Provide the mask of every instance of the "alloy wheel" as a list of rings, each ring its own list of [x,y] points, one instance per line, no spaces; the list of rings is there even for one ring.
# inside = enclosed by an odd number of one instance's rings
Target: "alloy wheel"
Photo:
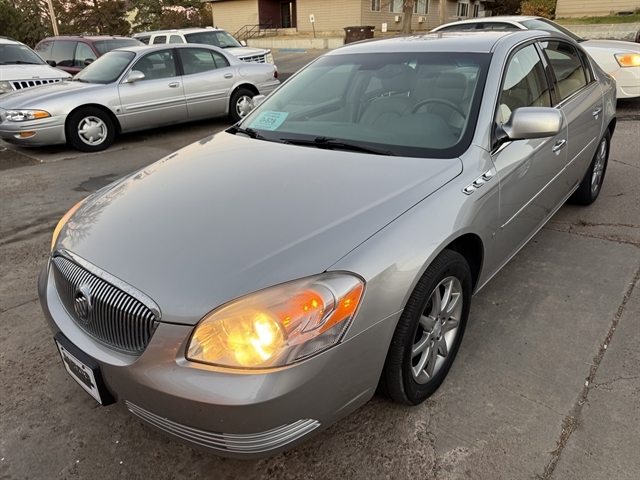
[[[606,162],[607,146],[607,139],[602,137],[597,153],[592,175],[591,184],[591,193],[595,194],[600,187],[603,177],[604,170]]]

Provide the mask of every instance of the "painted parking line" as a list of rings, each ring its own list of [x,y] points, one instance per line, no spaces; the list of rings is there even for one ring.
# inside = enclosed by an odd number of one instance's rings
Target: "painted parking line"
[[[300,48],[282,48],[278,50],[278,52],[283,53],[306,53],[307,51],[306,49]]]

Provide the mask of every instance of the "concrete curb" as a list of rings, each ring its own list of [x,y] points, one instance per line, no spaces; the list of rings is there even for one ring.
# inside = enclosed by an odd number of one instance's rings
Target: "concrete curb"
[[[249,39],[247,42],[249,47],[277,49],[333,49],[338,47],[344,45],[344,38],[338,37],[310,38],[294,38],[259,38]]]

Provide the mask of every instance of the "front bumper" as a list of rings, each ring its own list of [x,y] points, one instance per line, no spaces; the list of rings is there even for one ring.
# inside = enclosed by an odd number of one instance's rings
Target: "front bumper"
[[[627,67],[621,68],[616,72],[613,73],[617,83],[617,98],[631,98],[640,97],[640,66],[638,67]]]
[[[252,371],[233,371],[191,362],[185,359],[184,352],[193,327],[189,326],[161,323],[145,351],[138,357],[119,353],[95,341],[83,332],[68,315],[57,294],[52,273],[47,266],[39,278],[39,294],[43,312],[54,334],[60,331],[77,347],[98,363],[105,385],[118,402],[149,425],[181,441],[196,447],[212,449],[219,455],[237,458],[255,458],[277,453],[309,438],[359,407],[373,396],[387,352],[388,340],[393,333],[399,314],[389,317],[347,341],[299,364],[272,370]]]
[[[5,120],[0,123],[0,138],[8,143],[29,147],[34,147],[61,144],[66,143],[65,126],[66,117],[51,117],[49,118],[23,122],[9,122]],[[33,136],[25,137],[19,136],[21,132],[34,132]]]

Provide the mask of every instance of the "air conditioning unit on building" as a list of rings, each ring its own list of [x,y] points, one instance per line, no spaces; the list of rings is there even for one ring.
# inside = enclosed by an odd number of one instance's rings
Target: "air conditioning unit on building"
[[[395,22],[397,23],[401,21],[401,16],[397,15],[395,17]]]
[[[418,19],[418,23],[421,24],[425,22],[425,17],[421,16]]]

